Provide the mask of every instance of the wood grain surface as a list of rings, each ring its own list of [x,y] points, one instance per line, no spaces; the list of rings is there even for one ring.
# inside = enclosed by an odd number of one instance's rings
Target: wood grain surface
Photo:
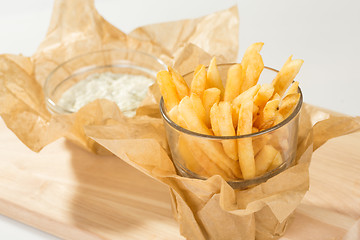
[[[167,187],[130,166],[118,158],[111,156],[97,156],[84,151],[66,140],[61,139],[47,146],[39,153],[35,153],[25,147],[0,119],[0,213],[65,239],[184,239],[179,233],[178,226],[172,215],[169,192]],[[311,186],[302,203],[296,211],[292,223],[282,239],[299,239],[303,240],[318,239],[341,239],[360,216],[360,132],[346,136],[332,139],[314,153],[310,168]]]

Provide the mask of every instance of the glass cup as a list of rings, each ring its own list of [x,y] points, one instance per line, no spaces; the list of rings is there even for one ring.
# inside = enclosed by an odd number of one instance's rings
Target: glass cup
[[[50,73],[45,82],[44,89],[45,100],[48,109],[51,113],[62,114],[72,113],[75,111],[59,104],[59,100],[64,93],[70,88],[79,82],[94,74],[99,74],[107,72],[118,74],[125,74],[140,75],[151,79],[155,82],[156,78],[156,74],[158,71],[168,69],[165,63],[156,57],[146,53],[135,50],[125,49],[110,49],[108,50],[96,51],[77,56],[61,64]]]
[[[303,100],[300,88],[297,89],[300,94],[299,101],[292,114],[280,123],[272,127],[265,130],[246,135],[234,136],[214,136],[201,134],[185,129],[178,125],[169,118],[169,117],[162,98],[160,102],[160,108],[164,123],[173,163],[179,175],[191,178],[206,179],[213,175],[221,175],[234,189],[245,189],[263,182],[287,169],[293,163],[296,156],[299,115]],[[257,169],[257,175],[249,179],[243,179],[238,160],[237,162],[228,157],[224,150],[224,146],[230,144],[236,144],[238,147],[238,151],[252,151],[256,162],[266,162],[267,169]],[[272,82],[278,71],[265,66],[258,83]],[[232,64],[219,64],[218,69],[223,80],[226,79],[227,71]],[[183,76],[186,82],[190,82],[193,76],[193,72]]]

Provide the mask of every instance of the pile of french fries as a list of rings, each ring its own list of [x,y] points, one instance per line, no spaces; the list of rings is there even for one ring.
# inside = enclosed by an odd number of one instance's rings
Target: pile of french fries
[[[200,134],[215,136],[236,136],[245,135],[265,130],[278,124],[291,115],[300,99],[300,94],[298,90],[298,82],[293,80],[302,66],[303,60],[292,60],[291,55],[271,83],[258,84],[259,77],[265,67],[260,53],[264,43],[254,43],[246,50],[241,63],[231,65],[228,70],[225,84],[222,83],[215,56],[211,61],[207,69],[204,65],[200,65],[195,69],[192,81],[189,87],[184,79],[177,71],[170,67],[165,71],[158,72],[157,79],[167,112],[171,120],[181,127]],[[176,145],[177,154],[190,170],[201,176],[207,177],[217,174],[222,176],[225,180],[248,179],[260,176],[269,171],[278,167],[283,161],[282,151],[285,144],[274,144],[276,136],[267,135],[256,137],[233,138],[216,140],[182,133],[178,137]]]

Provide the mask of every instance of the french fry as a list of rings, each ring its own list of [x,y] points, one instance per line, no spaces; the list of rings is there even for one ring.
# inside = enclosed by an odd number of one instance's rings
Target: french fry
[[[181,116],[178,109],[178,105],[175,105],[168,113],[169,118],[178,125],[186,129],[187,128],[186,124],[184,120]]]
[[[270,127],[270,122],[264,126],[263,125],[263,129],[271,127],[276,125],[284,120],[284,117],[280,114],[278,110],[274,112],[275,116],[271,118],[273,119],[271,126]],[[269,102],[272,101],[279,101],[279,105],[281,104],[281,98],[279,94],[277,93],[276,93],[270,98]],[[279,108],[279,106],[277,107]]]
[[[206,149],[205,153],[207,154],[209,158],[213,159],[213,161],[218,163],[219,161],[231,168],[231,170],[236,177],[242,177],[241,171],[237,162],[228,157],[224,151],[223,146],[219,145],[220,143],[209,142],[209,141],[204,140],[202,141],[201,141],[203,150],[204,149]],[[221,115],[219,107],[219,104],[215,103],[212,107],[210,111],[210,116],[212,128],[213,131],[216,136],[221,136],[219,122],[219,116]]]
[[[235,136],[236,134],[233,124],[232,120],[231,105],[229,102],[223,101],[219,103],[219,115],[215,116],[217,118],[219,127],[220,135],[223,136]],[[228,139],[222,141],[222,144],[225,152],[230,158],[234,160],[238,160],[237,145],[237,143],[235,139]]]
[[[234,127],[238,126],[237,125],[239,112],[240,107],[242,103],[249,100],[253,100],[254,96],[256,95],[260,88],[260,85],[258,84],[254,86],[243,92],[235,98],[232,102],[232,112]],[[253,113],[258,111],[258,109],[257,108],[253,108]]]
[[[275,99],[266,103],[266,104],[263,110],[264,119],[262,120],[268,120],[272,119],[273,120],[276,114],[276,112],[278,109],[280,101],[279,99]]]
[[[184,97],[189,95],[189,89],[187,84],[182,76],[176,71],[171,67],[169,65],[168,69],[170,74],[171,74],[173,82],[174,82],[179,98],[181,99]]]
[[[275,132],[277,133],[272,134],[272,145],[277,149],[282,152],[286,152],[289,148],[290,147],[289,138],[289,132],[287,128],[283,128],[285,129],[280,129],[280,131]]]
[[[264,44],[264,43],[261,42],[257,42],[250,45],[246,50],[242,59],[241,63],[244,63],[245,66],[250,65],[254,58],[254,53],[259,53],[261,50]]]
[[[210,122],[208,118],[206,116],[206,112],[201,99],[196,93],[191,93],[190,98],[192,104],[194,109],[196,112],[199,118],[202,122],[204,122],[207,127],[210,127]]]
[[[275,94],[269,99],[269,101],[274,100],[281,100],[281,96],[277,93],[273,93]]]
[[[299,82],[295,81],[290,85],[290,86],[286,94],[287,95],[293,94],[294,93],[298,93]]]
[[[252,140],[253,149],[254,153],[254,156],[256,156],[261,149],[266,145],[271,137],[269,136],[271,135],[261,135],[263,136],[254,137]]]
[[[241,171],[237,162],[229,158],[225,153],[220,143],[205,139],[198,140],[188,136],[184,136],[187,142],[187,146],[190,150],[195,158],[199,160],[199,164],[205,168],[207,172],[212,172],[221,170],[226,175],[228,179],[233,179],[237,178],[242,177]]]
[[[274,120],[272,126],[274,126],[278,124],[283,121],[284,121],[285,118],[278,112],[280,111],[276,111],[276,115]]]
[[[208,129],[204,122],[200,119],[196,111],[193,107],[190,97],[186,96],[180,102],[178,106],[178,109],[181,116],[183,118],[186,125],[189,130],[199,133],[203,134],[212,135],[212,133],[210,129]]]
[[[232,101],[232,105],[239,108],[242,103],[249,100],[253,100],[255,95],[257,94],[261,87],[258,83],[257,85],[254,86],[245,91],[240,94]]]
[[[250,179],[254,177],[256,172],[252,140],[251,138],[241,138],[237,140],[238,144],[238,153],[240,168],[244,179]],[[239,112],[238,124],[237,131],[237,135],[251,134],[252,130],[252,119],[253,113],[252,115],[253,102],[249,100],[241,104]]]
[[[234,127],[235,128],[236,128],[238,123],[238,119],[239,109],[241,108],[232,105],[231,107],[232,115],[232,119]],[[255,121],[255,118],[256,120],[258,114],[257,114],[259,110],[259,109],[254,103],[253,108],[253,121]]]
[[[157,82],[159,86],[162,95],[165,103],[165,106],[168,111],[172,109],[175,105],[179,104],[180,100],[178,96],[177,91],[175,85],[172,80],[171,74],[168,72],[164,70],[157,73]]]
[[[211,125],[213,132],[215,136],[221,136],[220,130],[219,127],[218,116],[220,115],[219,110],[219,108],[218,103],[215,103],[212,107],[210,111],[210,117]]]
[[[275,99],[267,102],[263,110],[259,113],[258,117],[255,122],[254,125],[260,129],[266,129],[272,126],[273,123],[277,115],[276,116],[276,111],[277,113],[278,109],[280,101],[279,99]]]
[[[220,101],[221,93],[220,89],[216,88],[209,88],[204,91],[202,100],[204,108],[205,108],[206,117],[207,121],[211,122],[210,121],[210,111],[212,106]]]
[[[205,153],[204,150],[207,150],[200,146],[199,147],[199,142],[195,140],[191,137],[187,137],[186,139],[187,143],[187,145],[186,145],[188,149],[196,160],[197,160],[200,166],[204,169],[206,169],[207,170],[205,171],[211,175],[219,175],[223,177],[226,180],[234,179],[235,177],[230,170],[226,166],[222,165],[223,169],[217,164],[210,159]]]
[[[232,119],[233,125],[235,129],[237,128],[238,120],[239,111],[239,107],[237,107],[233,105],[231,105]]]
[[[190,90],[192,93],[196,93],[198,96],[202,97],[204,91],[206,87],[206,74],[207,76],[206,70],[204,65],[199,65],[196,70],[195,70],[193,79],[191,83]]]
[[[279,112],[285,120],[292,112],[293,112],[300,98],[300,93],[291,93],[293,94],[286,95],[282,101],[279,109]]]
[[[202,64],[201,64],[197,65],[197,66],[194,71],[194,78],[195,76],[200,70],[201,69],[204,67]]]
[[[269,145],[265,145],[261,150],[255,157],[256,172],[256,176],[259,176],[264,174],[265,173],[272,163],[276,155],[279,153],[273,146]]]
[[[273,96],[274,88],[271,84],[265,83],[261,85],[261,86],[254,97],[254,103],[259,109],[263,109],[268,100]]]
[[[280,166],[283,162],[283,160],[280,152],[278,152],[274,158],[271,164],[268,169],[268,171],[270,171]]]
[[[194,155],[190,150],[191,149],[187,140],[185,136],[180,134],[178,142],[177,150],[179,154],[184,161],[187,168],[195,173],[199,174],[203,176],[211,176],[207,173],[206,168],[203,168],[199,162],[201,162],[196,159]]]
[[[216,57],[213,57],[210,62],[207,72],[207,81],[206,88],[216,88],[220,90],[221,92],[221,98],[223,97],[224,89],[224,87],[221,79],[220,74],[218,70],[216,61]]]
[[[241,86],[243,83],[243,77],[242,72],[243,72],[241,64],[233,64],[228,70],[227,78],[224,95],[224,101],[228,101],[230,102],[236,97],[240,94]]]
[[[292,82],[299,71],[303,63],[303,60],[298,59],[294,60],[292,60],[292,56],[290,56],[276,76],[272,82],[272,84],[274,87],[274,93],[277,93],[282,97],[286,90]]]
[[[238,162],[233,160],[227,156],[227,155],[224,151],[223,146],[218,142],[213,142],[212,140],[202,139],[196,142],[198,148],[202,150],[208,157],[210,159],[222,169],[230,175],[233,175],[238,178],[243,176],[242,175]]]
[[[253,123],[256,116],[257,118],[258,114],[259,110],[260,110],[258,106],[255,104],[253,104]]]
[[[288,90],[285,96],[282,100],[280,104],[279,110],[276,118],[273,124],[274,125],[275,125],[281,122],[287,118],[294,110],[300,98],[300,93],[298,93],[298,87],[299,83],[295,81],[291,85]]]
[[[261,73],[263,70],[264,66],[262,58],[260,54],[263,44],[262,42],[258,42],[253,44],[249,46],[245,53],[241,63],[243,70],[243,76],[244,80],[241,86],[241,88],[240,93],[245,91],[251,87],[257,84],[259,78]]]

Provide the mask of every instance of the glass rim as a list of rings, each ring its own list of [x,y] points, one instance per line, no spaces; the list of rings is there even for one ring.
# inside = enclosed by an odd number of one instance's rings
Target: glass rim
[[[153,59],[166,69],[167,69],[167,65],[160,59],[155,56],[145,52],[133,49],[119,48],[112,48],[108,49],[91,51],[77,55],[63,62],[57,66],[50,72],[46,78],[43,86],[43,90],[46,103],[50,110],[55,112],[60,113],[70,114],[74,112],[64,108],[56,104],[51,97],[50,90],[49,86],[52,78],[56,72],[64,66],[83,57],[96,54],[112,52],[122,52],[137,53],[149,57]],[[119,67],[122,65],[116,64],[103,64],[101,65],[85,66],[76,70],[75,72],[71,74],[66,78],[64,80],[68,79],[71,76],[75,74],[79,74],[84,72],[98,68],[105,67]],[[126,60],[125,58],[120,60]]]
[[[160,111],[163,118],[169,125],[181,132],[194,136],[201,137],[205,139],[221,140],[225,140],[238,139],[255,137],[263,135],[274,131],[282,127],[288,123],[296,117],[299,113],[301,109],[303,101],[303,95],[300,87],[298,87],[298,91],[300,94],[300,98],[293,112],[285,119],[276,125],[261,131],[253,133],[243,135],[229,136],[217,136],[204,134],[195,132],[184,128],[178,125],[172,121],[165,110],[164,101],[162,95],[160,101]],[[217,64],[217,66],[231,66],[237,63],[226,63],[224,64]],[[264,66],[264,69],[270,70],[276,72],[280,72],[275,69],[270,67]],[[185,77],[193,73],[193,71],[182,75]]]

